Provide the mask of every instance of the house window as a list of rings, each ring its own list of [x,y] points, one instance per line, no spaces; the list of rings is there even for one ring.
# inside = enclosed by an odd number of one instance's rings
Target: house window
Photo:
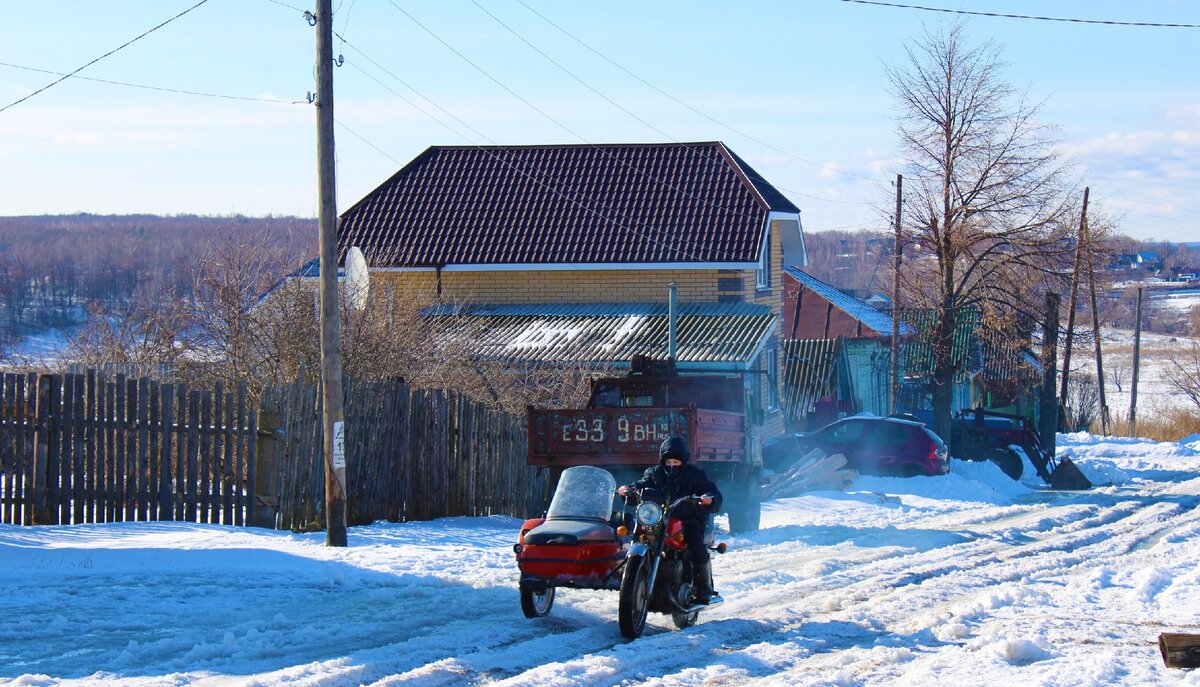
[[[766,290],[771,288],[771,235],[768,229],[760,262],[756,272],[756,288],[759,290]]]

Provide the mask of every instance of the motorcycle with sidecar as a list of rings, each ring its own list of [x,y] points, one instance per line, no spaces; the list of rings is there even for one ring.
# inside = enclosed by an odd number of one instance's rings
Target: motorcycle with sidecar
[[[605,470],[590,466],[576,466],[563,471],[545,518],[529,519],[523,524],[514,548],[520,573],[519,585],[522,611],[527,618],[543,617],[551,611],[557,587],[619,590],[618,620],[622,635],[632,639],[642,635],[649,610],[669,614],[677,627],[684,628],[696,623],[700,611],[720,604],[720,596],[705,606],[692,601],[694,569],[684,541],[682,523],[670,515],[682,503],[696,502],[699,497],[687,496],[669,502],[662,491],[650,488],[628,492],[624,508],[614,508],[615,478]],[[708,547],[723,554],[726,544],[714,545],[713,528],[709,527],[705,537]]]

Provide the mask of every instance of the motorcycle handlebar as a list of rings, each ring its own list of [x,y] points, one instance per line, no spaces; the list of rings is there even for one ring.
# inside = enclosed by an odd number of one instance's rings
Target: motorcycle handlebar
[[[694,494],[681,497],[667,504],[667,509],[670,510],[682,504],[687,503],[698,505],[700,504],[705,495]],[[624,496],[627,501],[632,497],[637,502],[641,502],[641,491],[632,488],[628,488]],[[619,495],[619,488],[616,493]]]

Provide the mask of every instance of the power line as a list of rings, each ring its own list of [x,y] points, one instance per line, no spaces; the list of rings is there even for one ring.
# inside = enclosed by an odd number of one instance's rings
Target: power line
[[[474,5],[501,26],[552,64],[585,87],[629,116],[657,133],[661,136],[676,143],[681,143],[675,137],[630,110],[603,93],[524,37],[518,32],[480,4],[477,0],[470,0]],[[870,205],[870,203],[830,199],[812,195],[779,186],[774,186],[780,190],[785,190],[800,196],[826,202],[855,205]],[[756,174],[754,180],[769,184],[766,180]],[[705,153],[704,157],[711,160],[710,156]]]
[[[872,179],[872,177],[840,169],[806,159],[772,145],[719,120],[667,92],[613,60],[530,6],[523,0],[516,1],[551,26],[610,64],[658,93],[698,115],[740,136],[781,154],[785,155],[803,163],[817,167],[823,170],[827,169],[844,175],[867,179]]]
[[[859,4],[953,14],[990,17],[1086,24],[1165,28],[1200,28],[1200,24],[1188,24],[1102,20],[1025,15],[989,12],[960,10],[869,0],[843,0],[841,1]]]
[[[290,101],[281,99],[241,96],[194,91],[141,84],[69,74],[5,62],[0,62],[0,66],[40,73],[55,75],[82,80],[113,85],[164,92],[222,99],[273,103],[280,104],[299,104],[306,101]]]
[[[104,54],[88,62],[69,73],[33,92],[1,108],[0,113],[41,93],[75,75],[84,69],[106,58],[148,35],[169,24],[206,3],[209,0],[200,0],[196,4]]]
[[[635,172],[665,188],[684,196],[708,205],[718,211],[735,216],[752,217],[749,213],[733,211],[729,208],[711,203],[705,198],[694,196],[681,189],[675,187],[663,180],[646,173],[639,168],[609,154],[601,148],[518,93],[468,57],[401,7],[393,0],[389,0],[389,3],[437,41],[501,88],[553,123],[593,148],[603,156]]]
[[[1098,193],[1098,195],[1108,198],[1130,202],[1166,210],[1167,209],[1172,209],[1193,214],[1200,214],[1200,210],[1165,205],[1160,203],[1153,203],[1146,201],[1119,196],[1107,193]],[[1161,217],[1176,222],[1175,218],[1157,215],[1152,215],[1149,213],[1138,213],[1153,216]]]
[[[490,158],[587,213],[594,215],[630,234],[652,242],[678,254],[683,257],[699,261],[697,256],[684,249],[673,246],[649,234],[642,233],[615,218],[619,218],[653,232],[653,228],[637,222],[623,213],[600,203],[584,204],[498,155],[481,146],[437,117],[429,113],[406,97],[396,92],[364,71],[353,62],[347,62],[354,68],[440,125],[479,149]],[[390,76],[437,109],[496,148],[499,144],[419,91],[366,54],[360,48],[338,36],[349,47],[379,69]],[[370,146],[382,153],[378,146]]]

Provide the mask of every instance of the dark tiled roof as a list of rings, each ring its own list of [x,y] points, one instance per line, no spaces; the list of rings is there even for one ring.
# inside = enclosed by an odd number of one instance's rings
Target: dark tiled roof
[[[798,209],[720,142],[699,143],[515,146],[431,147],[343,214],[339,230],[340,253],[357,244],[372,267],[405,267],[502,264],[757,263],[765,220],[769,211],[796,213]]]
[[[484,357],[539,363],[573,362],[627,364],[634,355],[646,355],[659,360],[668,357],[668,305],[656,303],[612,303],[608,304],[561,304],[437,306],[424,311],[423,315],[442,320],[438,329],[450,338],[469,342],[472,349]],[[775,317],[768,306],[745,303],[687,303],[679,303],[676,358],[681,369],[715,367],[744,369],[752,363],[775,328]]]

